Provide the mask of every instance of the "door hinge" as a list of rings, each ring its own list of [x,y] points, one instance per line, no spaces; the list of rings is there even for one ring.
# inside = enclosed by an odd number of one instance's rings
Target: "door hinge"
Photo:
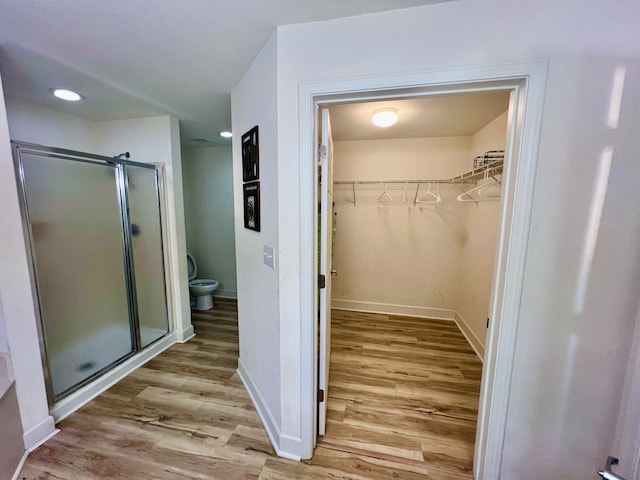
[[[325,391],[321,389],[319,389],[318,392],[318,401],[319,403],[324,402],[325,398]]]
[[[325,275],[322,275],[322,274],[318,276],[318,287],[319,289],[323,289],[326,288],[326,279]]]
[[[490,327],[489,326],[489,323],[490,319],[488,318],[487,317],[486,328]]]

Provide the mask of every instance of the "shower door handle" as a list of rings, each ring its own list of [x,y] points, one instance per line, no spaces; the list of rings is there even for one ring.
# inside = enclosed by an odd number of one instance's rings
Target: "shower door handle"
[[[141,230],[139,225],[135,223],[132,223],[131,226],[131,232],[132,236],[136,237],[137,236],[141,233]]]

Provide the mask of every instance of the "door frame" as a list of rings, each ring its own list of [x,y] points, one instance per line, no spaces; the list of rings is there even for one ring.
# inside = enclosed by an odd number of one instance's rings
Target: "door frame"
[[[528,241],[548,63],[547,59],[534,61],[379,75],[301,83],[299,89],[300,183],[301,321],[300,325],[301,369],[301,458],[312,458],[317,435],[317,337],[317,279],[317,110],[319,105],[391,98],[401,98],[494,90],[510,90],[515,92],[515,101],[510,106],[508,145],[509,163],[504,170],[502,216],[498,246],[490,315],[493,320],[487,333],[474,460],[474,477],[478,480],[499,478],[504,441],[520,306]]]

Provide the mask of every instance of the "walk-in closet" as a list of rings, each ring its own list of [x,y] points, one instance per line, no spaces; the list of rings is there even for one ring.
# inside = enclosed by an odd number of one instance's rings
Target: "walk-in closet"
[[[332,171],[321,179],[331,179],[332,231],[330,295],[330,363],[324,429],[317,443],[326,447],[406,463],[408,474],[420,475],[433,468],[469,479],[473,458],[482,368],[501,218],[502,174],[509,162],[506,155],[509,92],[493,91],[405,99],[331,105],[327,107],[332,141]],[[397,118],[392,126],[378,127],[371,120],[380,112]]]

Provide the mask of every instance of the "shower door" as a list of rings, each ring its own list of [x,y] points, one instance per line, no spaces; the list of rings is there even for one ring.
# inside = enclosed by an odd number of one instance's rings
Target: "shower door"
[[[160,203],[161,181],[156,166],[77,152],[14,142],[14,155],[28,250],[31,258],[32,285],[39,315],[39,334],[50,406],[168,333],[169,329],[163,255]]]
[[[125,261],[126,252],[122,234],[123,222],[117,179],[120,173],[117,165],[28,150],[20,151],[21,175],[31,237],[31,250],[40,306],[41,326],[50,377],[50,388],[54,398],[58,398],[93,375],[135,351],[129,307]]]
[[[126,171],[128,201],[130,214],[131,236],[139,329],[141,346],[143,348],[166,334],[169,330],[164,270],[160,202],[160,172],[150,165],[126,164]]]

